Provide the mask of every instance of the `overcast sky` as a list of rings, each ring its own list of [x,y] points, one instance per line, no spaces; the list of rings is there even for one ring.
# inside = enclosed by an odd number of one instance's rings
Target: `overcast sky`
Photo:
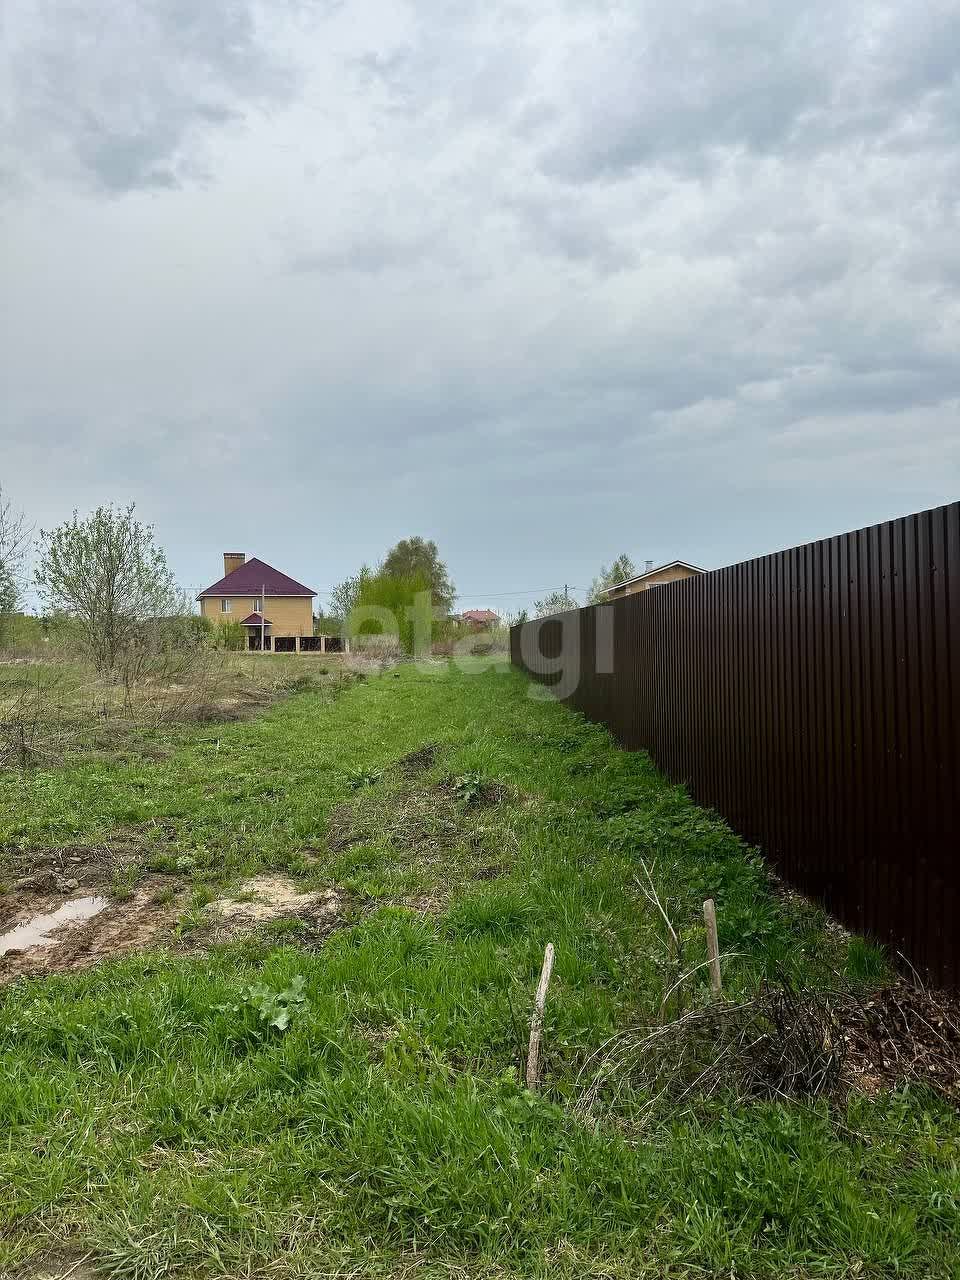
[[[777,3],[664,0],[343,0],[4,0],[0,201],[3,305],[0,484],[39,526],[107,501],[131,501],[155,525],[181,583],[200,587],[221,576],[223,549],[256,554],[322,591],[409,533],[436,538],[467,607],[518,608],[544,587],[588,583],[600,563],[625,550],[637,560],[681,558],[712,567],[950,500],[960,491],[960,7],[957,0]]]

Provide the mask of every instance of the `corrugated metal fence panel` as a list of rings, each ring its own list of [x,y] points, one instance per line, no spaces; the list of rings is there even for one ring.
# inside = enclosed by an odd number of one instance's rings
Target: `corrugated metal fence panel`
[[[668,776],[687,785],[698,802],[716,808],[796,886],[818,898],[844,922],[882,940],[934,980],[960,984],[960,505],[955,504],[757,559],[554,619],[536,620],[511,629],[511,659],[534,678],[550,684],[565,670],[564,701],[608,726],[626,748],[646,748]]]

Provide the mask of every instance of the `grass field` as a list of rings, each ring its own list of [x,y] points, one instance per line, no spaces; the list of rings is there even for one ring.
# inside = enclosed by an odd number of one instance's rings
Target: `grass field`
[[[717,900],[727,998],[753,997],[764,975],[816,988],[882,974],[882,960],[865,944],[828,929],[818,910],[775,894],[759,863],[722,824],[664,781],[642,755],[619,752],[605,733],[552,702],[533,698],[515,671],[477,673],[408,667],[338,689],[329,686],[293,695],[253,720],[186,726],[157,758],[85,756],[62,768],[0,774],[0,841],[10,873],[39,850],[127,838],[141,850],[143,873],[162,871],[190,897],[167,948],[118,957],[85,972],[10,983],[0,993],[0,1276],[55,1248],[119,1277],[204,1276],[921,1277],[960,1277],[960,1117],[945,1101],[916,1087],[812,1104],[745,1097],[741,1088],[664,1095],[629,1056],[606,1057],[611,1037],[707,1004],[702,967],[663,1002],[678,966],[692,969],[703,957],[702,899]],[[340,926],[322,941],[305,937],[296,918],[207,951],[188,945],[205,902],[262,869],[283,870],[308,887],[334,886],[344,906]],[[556,944],[542,1092],[526,1092],[517,1074],[545,942]],[[650,896],[652,885],[679,935],[680,957]]]
[[[114,760],[126,753],[138,757],[163,755],[187,736],[192,721],[243,718],[293,690],[338,683],[345,674],[344,660],[336,656],[256,655],[199,649],[163,655],[133,681],[100,678],[91,663],[78,659],[0,661],[0,768],[26,763],[48,767],[74,757],[97,755]]]

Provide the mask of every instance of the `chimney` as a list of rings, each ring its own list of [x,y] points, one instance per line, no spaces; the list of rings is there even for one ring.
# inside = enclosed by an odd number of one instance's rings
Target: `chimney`
[[[223,553],[224,571],[224,576],[228,575],[240,567],[245,563],[245,553],[233,553]]]
[[[652,559],[647,559],[645,563],[645,572],[649,572],[653,567],[654,563]]]

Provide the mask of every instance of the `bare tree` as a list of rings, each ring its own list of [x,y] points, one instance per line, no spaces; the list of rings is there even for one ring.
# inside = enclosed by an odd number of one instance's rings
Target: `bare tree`
[[[24,566],[32,530],[22,512],[15,509],[6,497],[0,484],[0,615],[11,613],[16,609],[23,587]]]
[[[75,511],[71,519],[52,531],[41,531],[39,548],[41,559],[34,578],[50,609],[62,610],[77,619],[86,645],[99,671],[113,669],[127,647],[139,640],[144,622],[172,614],[177,609],[177,594],[164,551],[156,545],[152,528],[136,521],[133,503],[125,508],[101,507],[82,520]]]

